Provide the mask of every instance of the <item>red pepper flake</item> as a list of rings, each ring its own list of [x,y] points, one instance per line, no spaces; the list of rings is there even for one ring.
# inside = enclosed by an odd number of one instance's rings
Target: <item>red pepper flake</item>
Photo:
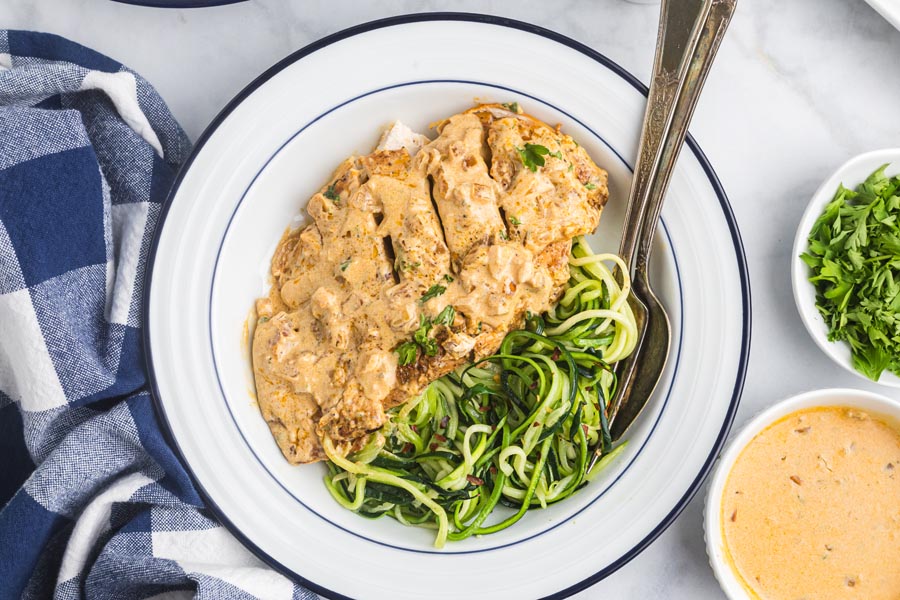
[[[440,442],[446,442],[447,438],[443,435],[438,433],[435,433],[433,437]]]
[[[582,428],[584,432],[585,436],[587,436],[589,432],[589,429],[587,424],[582,424]]]
[[[800,485],[802,485],[802,481],[801,480],[798,476],[794,475],[792,475],[789,479],[799,486]]]
[[[540,425],[540,423],[538,422],[533,422],[532,427],[539,427]]]
[[[484,484],[484,480],[480,478],[476,477],[472,475],[467,475],[466,478],[470,483],[476,486],[480,486]]]
[[[429,445],[431,451],[433,451],[437,450],[438,446],[438,444],[437,443],[433,443]]]
[[[407,442],[408,443],[405,443],[402,449],[402,453],[407,454],[413,451],[415,446],[411,443]]]
[[[559,348],[555,348],[553,353],[551,357],[553,361],[556,361],[560,359],[561,353]]]
[[[588,392],[592,392],[594,389],[594,387],[592,386],[588,386],[584,389]]]
[[[735,508],[730,518],[731,522],[735,522],[736,520],[736,514],[737,512]]]
[[[492,465],[489,467],[489,471],[492,475],[496,475],[497,471],[497,470],[496,466]]]
[[[439,426],[442,428],[446,428],[448,424],[450,419],[448,415],[445,415],[441,420]]]
[[[418,428],[415,424],[411,424],[410,427],[410,428],[413,432],[418,433]]]
[[[529,388],[532,390],[536,389],[538,384],[538,382],[537,381],[533,381],[530,385]]]
[[[492,405],[488,404],[489,405],[480,406],[478,409],[479,412],[484,413],[489,411],[492,407]]]

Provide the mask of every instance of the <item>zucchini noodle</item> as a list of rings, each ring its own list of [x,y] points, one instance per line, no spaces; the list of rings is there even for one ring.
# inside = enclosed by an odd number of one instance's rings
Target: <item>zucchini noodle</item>
[[[613,254],[594,254],[584,237],[573,240],[568,288],[555,307],[543,315],[527,315],[524,329],[508,333],[497,353],[434,381],[418,397],[389,411],[386,426],[371,436],[365,447],[348,458],[341,455],[328,438],[323,443],[329,460],[325,486],[340,505],[365,517],[378,518],[387,515],[406,525],[436,529],[435,546],[439,548],[447,542],[497,532],[519,521],[529,509],[545,507],[565,499],[584,486],[623,449],[624,443],[612,448],[607,412],[617,384],[613,364],[634,351],[638,330],[627,300],[631,285],[621,259]],[[592,449],[598,443],[604,456],[588,477],[585,470]],[[511,509],[485,523],[499,503]],[[620,286],[608,264],[618,266],[624,280]]]

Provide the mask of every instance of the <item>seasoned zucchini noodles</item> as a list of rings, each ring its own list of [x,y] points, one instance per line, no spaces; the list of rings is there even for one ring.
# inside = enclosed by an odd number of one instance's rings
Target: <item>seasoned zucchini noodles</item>
[[[608,426],[608,407],[617,382],[612,366],[633,351],[637,337],[636,322],[627,301],[631,285],[626,274],[620,287],[607,262],[624,268],[621,259],[611,254],[594,254],[586,240],[578,236],[572,245],[569,286],[554,309],[543,315],[527,315],[525,329],[508,333],[497,353],[434,381],[418,397],[389,411],[386,426],[372,435],[364,448],[348,458],[337,453],[329,438],[324,440],[329,472],[324,482],[334,498],[346,508],[373,519],[387,514],[406,525],[436,529],[435,546],[441,548],[446,541],[497,532],[519,521],[528,510],[561,501],[580,489],[624,448],[624,442],[613,449]],[[604,456],[588,477],[584,473],[592,447],[599,442]],[[498,503],[515,510],[496,523],[485,523]]]

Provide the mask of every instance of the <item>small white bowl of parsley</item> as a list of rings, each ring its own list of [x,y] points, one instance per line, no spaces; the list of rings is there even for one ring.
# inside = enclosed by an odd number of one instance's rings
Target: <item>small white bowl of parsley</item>
[[[900,149],[885,149],[860,155],[843,164],[815,193],[801,220],[793,248],[792,276],[795,301],[805,326],[818,346],[838,364],[858,375],[887,386],[900,388]]]

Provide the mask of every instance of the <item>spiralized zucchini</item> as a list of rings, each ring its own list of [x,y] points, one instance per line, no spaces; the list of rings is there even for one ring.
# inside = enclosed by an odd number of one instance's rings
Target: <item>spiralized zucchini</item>
[[[497,353],[432,382],[419,397],[389,411],[387,424],[369,439],[365,447],[350,457],[342,457],[327,438],[323,444],[329,459],[325,484],[338,503],[366,517],[375,518],[387,515],[406,525],[436,529],[435,546],[440,548],[448,541],[497,532],[519,521],[529,509],[547,506],[563,500],[588,483],[585,471],[592,447],[599,443],[605,455],[589,475],[593,477],[624,448],[624,442],[613,449],[608,426],[608,407],[617,383],[612,365],[633,351],[637,335],[635,320],[627,301],[630,283],[626,276],[621,287],[607,264],[624,265],[615,254],[595,254],[581,236],[574,241],[570,259],[570,280],[566,291],[554,309],[542,316],[528,315],[525,329],[508,333]],[[486,523],[498,504],[511,508]]]

